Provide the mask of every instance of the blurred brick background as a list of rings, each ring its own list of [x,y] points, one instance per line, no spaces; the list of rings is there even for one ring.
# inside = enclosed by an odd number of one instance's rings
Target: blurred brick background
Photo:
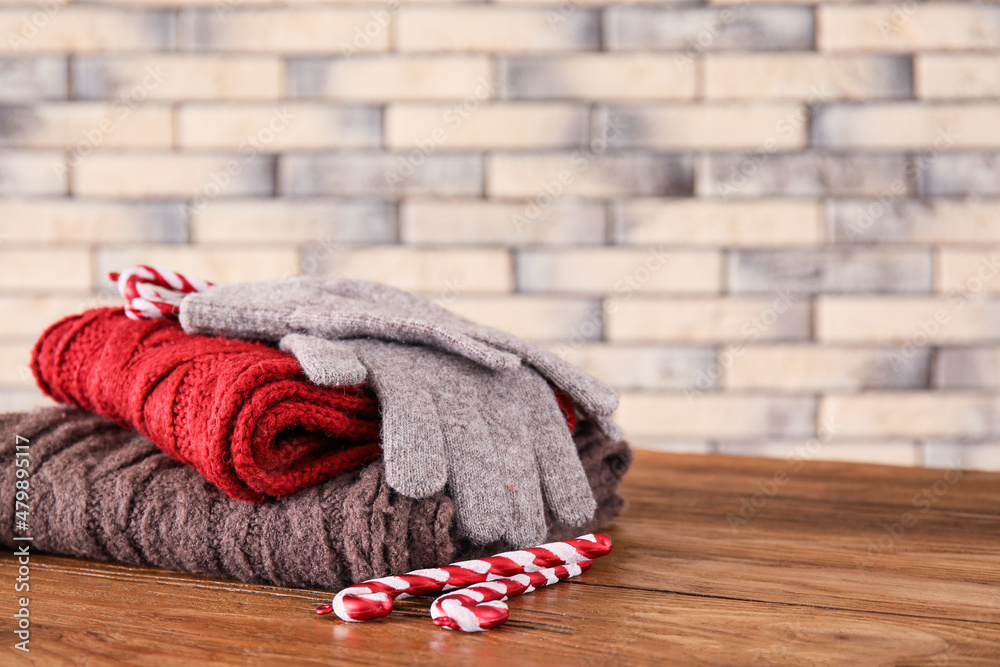
[[[264,279],[297,273],[372,278],[420,292],[466,315],[546,343],[622,391],[619,420],[636,446],[673,450],[1000,468],[1000,91],[1000,6],[959,2],[741,1],[618,3],[613,0],[497,0],[493,2],[185,0],[75,2],[0,0],[0,409],[17,410],[43,401],[25,368],[32,340],[58,316],[116,300],[104,274],[137,263],[159,264],[218,281]]]

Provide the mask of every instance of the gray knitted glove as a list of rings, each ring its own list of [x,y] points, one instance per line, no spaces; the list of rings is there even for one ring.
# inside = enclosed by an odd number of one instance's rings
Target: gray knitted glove
[[[298,333],[282,337],[280,348],[297,356],[307,376],[317,384],[337,386],[368,382],[379,398],[382,420],[382,442],[386,481],[394,489],[415,499],[430,496],[448,485],[461,532],[482,545],[501,538],[518,547],[536,545],[546,538],[545,503],[560,523],[576,527],[591,519],[597,506],[562,412],[547,382],[528,367],[494,371],[460,356],[423,346],[401,344],[372,339],[330,341]]]
[[[510,369],[526,362],[553,384],[569,394],[576,405],[612,439],[620,441],[622,434],[609,416],[617,407],[618,397],[612,389],[585,372],[550,352],[501,330],[472,322],[424,299],[382,284],[351,279],[322,279],[303,277],[251,283],[214,286],[204,293],[188,295],[181,303],[180,320],[187,333],[206,334],[275,341],[290,333],[306,333],[330,340],[363,337],[422,344],[458,354],[494,370]]]

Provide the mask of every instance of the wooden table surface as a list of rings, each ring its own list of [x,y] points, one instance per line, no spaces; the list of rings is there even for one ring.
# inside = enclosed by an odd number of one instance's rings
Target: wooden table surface
[[[616,548],[580,578],[510,601],[511,617],[506,626],[486,633],[464,634],[432,626],[427,613],[428,599],[400,601],[391,617],[367,624],[346,624],[331,616],[315,616],[313,609],[331,598],[331,592],[250,585],[152,569],[95,563],[62,557],[31,557],[31,654],[16,651],[11,632],[16,562],[8,553],[0,559],[3,575],[3,664],[369,664],[443,664],[926,665],[1000,665],[1000,474],[713,456],[688,456],[640,452],[625,485],[629,508],[608,530]]]

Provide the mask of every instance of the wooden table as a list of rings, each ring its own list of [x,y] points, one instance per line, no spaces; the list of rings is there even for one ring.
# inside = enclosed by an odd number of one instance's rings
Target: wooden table
[[[316,617],[314,608],[330,598],[332,592],[257,586],[144,568],[102,564],[59,557],[32,557],[31,659],[38,664],[186,663],[219,664],[439,664],[932,665],[1000,665],[1000,474],[713,456],[686,456],[640,452],[624,488],[631,505],[609,531],[616,548],[581,578],[512,601],[508,625],[490,632],[471,635],[439,629],[429,622],[426,599],[401,601],[390,618],[367,624],[345,624],[332,616]],[[3,555],[3,664],[28,662],[12,645],[14,558]]]

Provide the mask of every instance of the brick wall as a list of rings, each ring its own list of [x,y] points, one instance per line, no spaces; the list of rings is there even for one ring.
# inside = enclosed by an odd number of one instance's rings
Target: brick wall
[[[157,263],[223,282],[300,274],[374,278],[429,295],[459,312],[544,342],[622,390],[620,422],[636,445],[673,450],[1000,468],[1000,177],[1000,5],[975,3],[727,0],[618,3],[614,0],[383,1],[133,0],[82,2],[0,0],[0,409],[20,409],[42,401],[25,369],[30,343],[44,326],[62,314],[114,300],[105,272],[137,263]]]

